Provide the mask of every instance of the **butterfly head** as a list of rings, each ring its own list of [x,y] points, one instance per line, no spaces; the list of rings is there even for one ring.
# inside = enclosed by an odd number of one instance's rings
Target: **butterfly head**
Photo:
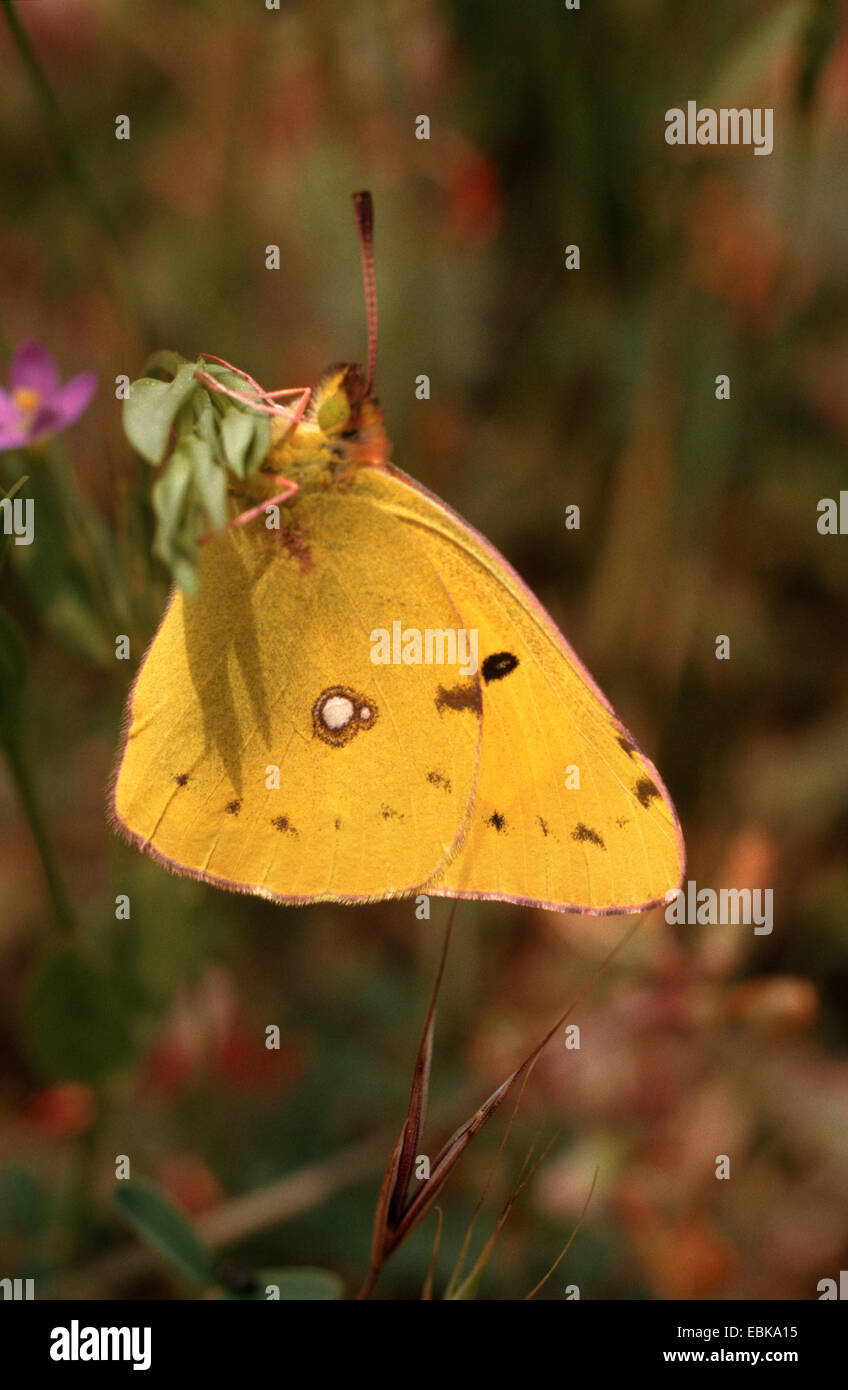
[[[366,391],[366,386],[358,366],[353,364],[341,364],[329,368],[320,379],[312,394],[309,415],[324,435],[341,437],[359,427],[364,407],[370,402],[376,404]]]
[[[378,466],[389,460],[390,448],[383,426],[381,408],[356,364],[341,364],[326,370],[312,392],[309,405],[302,419],[293,427],[283,419],[272,421],[272,445],[266,466],[296,474],[310,463],[338,474],[360,465]]]

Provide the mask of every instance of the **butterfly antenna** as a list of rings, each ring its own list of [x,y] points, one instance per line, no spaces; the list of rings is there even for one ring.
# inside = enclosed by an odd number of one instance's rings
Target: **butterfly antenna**
[[[366,310],[368,345],[367,376],[365,394],[370,395],[375,377],[378,317],[373,241],[373,200],[369,190],[353,194],[353,201],[359,239]]]

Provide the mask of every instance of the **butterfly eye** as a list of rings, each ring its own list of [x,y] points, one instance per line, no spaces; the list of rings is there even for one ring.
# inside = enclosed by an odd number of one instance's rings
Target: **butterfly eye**
[[[317,423],[324,432],[335,431],[344,427],[350,417],[350,406],[344,392],[337,392],[322,402],[317,411]]]
[[[315,734],[330,746],[338,747],[348,743],[361,730],[372,727],[377,717],[377,709],[373,702],[364,695],[346,687],[336,686],[323,691],[313,706],[313,729]]]

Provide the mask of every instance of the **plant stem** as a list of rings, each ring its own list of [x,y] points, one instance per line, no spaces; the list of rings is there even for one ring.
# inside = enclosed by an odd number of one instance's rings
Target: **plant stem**
[[[122,263],[121,280],[135,313],[145,332],[152,341],[156,335],[148,318],[135,278],[129,256],[118,226],[109,208],[79,157],[70,128],[45,72],[38,59],[12,0],[0,0],[12,38],[33,93],[58,152],[61,166],[68,182],[91,217],[111,243]]]
[[[77,1146],[68,1195],[69,1262],[73,1263],[86,1252],[93,1215],[96,1179],[98,1167],[99,1139],[105,1127],[104,1111],[106,1103],[104,1091],[101,1087],[95,1094],[96,1109],[93,1123],[81,1136]]]
[[[3,738],[1,746],[5,753],[15,787],[38,851],[50,896],[57,925],[66,934],[70,935],[76,931],[76,921],[59,870],[52,843],[47,831],[40,803],[28,763],[18,738],[12,733]]]
[[[41,107],[51,134],[58,148],[66,174],[90,212],[122,256],[126,254],[116,226],[110,213],[80,162],[58,101],[38,60],[16,11],[13,0],[2,0],[9,29],[34,93]]]
[[[114,633],[118,619],[111,599],[115,591],[113,554],[107,554],[108,534],[99,522],[93,506],[82,490],[70,461],[58,440],[50,439],[43,446],[34,448],[42,458],[57,496],[68,517],[71,552],[85,578],[90,598],[104,632],[108,634]]]
[[[355,1297],[358,1302],[368,1298],[374,1287],[381,1271],[381,1267],[372,1267]]]

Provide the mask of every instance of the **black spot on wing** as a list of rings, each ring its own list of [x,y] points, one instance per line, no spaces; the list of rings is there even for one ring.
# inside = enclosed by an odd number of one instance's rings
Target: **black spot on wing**
[[[341,818],[336,817],[334,822],[334,826],[337,831],[341,829]]]
[[[629,739],[622,735],[619,735],[617,740],[622,749],[632,758],[635,751],[635,746]]]
[[[492,681],[501,680],[514,671],[519,664],[518,658],[510,652],[505,651],[492,654],[485,658],[482,664],[481,670],[484,680],[487,684]]]
[[[393,819],[402,821],[404,819],[404,815],[386,804],[382,804],[380,813],[383,819],[386,820]]]
[[[467,709],[479,714],[482,708],[482,702],[480,688],[477,681],[456,684],[449,688],[439,685],[435,699],[435,704],[440,713],[444,710],[462,711]]]
[[[541,829],[543,836],[547,837],[550,833],[549,828],[546,821],[542,817],[538,816],[537,821]]]
[[[426,780],[432,785],[440,788],[449,793],[452,788],[451,780],[443,774],[434,770],[426,773]]]
[[[491,816],[487,819],[486,823],[499,832],[503,832],[506,827],[506,820],[504,816],[496,811],[494,811]]]
[[[299,833],[286,816],[277,816],[271,820],[271,824],[278,832],[297,837]]]
[[[189,774],[185,773],[182,773],[174,776],[174,780],[180,787],[184,787],[189,782]]]
[[[240,800],[236,799],[229,802],[225,807],[225,811],[230,815],[237,816],[241,809],[242,804]]]
[[[625,817],[618,817],[616,821],[616,825],[620,828],[622,828],[629,823],[629,818]]]
[[[642,777],[633,788],[634,794],[642,806],[646,808],[649,806],[652,799],[661,797],[658,789],[651,779],[647,777]]]
[[[603,839],[598,832],[588,827],[584,823],[579,823],[572,833],[571,837],[574,841],[591,843],[602,849],[606,849]]]

